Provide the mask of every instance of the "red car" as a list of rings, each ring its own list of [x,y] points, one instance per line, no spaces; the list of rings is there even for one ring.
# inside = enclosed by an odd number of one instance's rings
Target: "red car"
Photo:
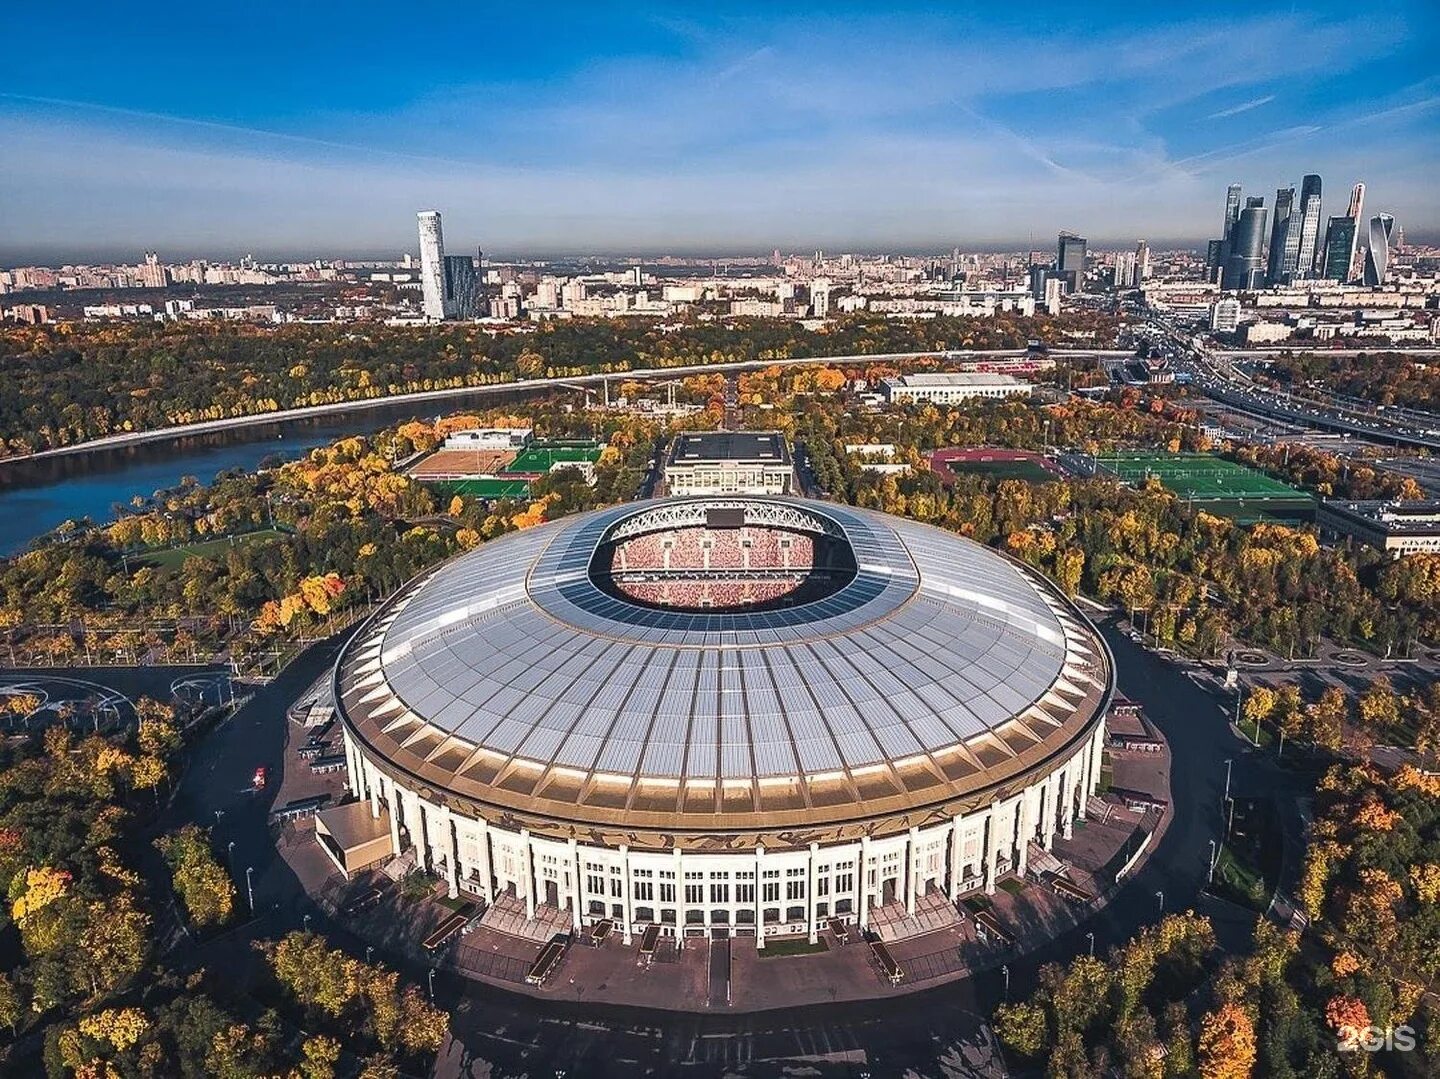
[[[262,766],[255,770],[252,781],[252,785],[255,790],[262,790],[265,788],[267,779],[267,771],[266,767]]]

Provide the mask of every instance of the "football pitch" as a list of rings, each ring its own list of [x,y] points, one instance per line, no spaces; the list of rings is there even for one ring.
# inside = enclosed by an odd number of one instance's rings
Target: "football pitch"
[[[545,473],[558,464],[593,462],[600,457],[601,448],[597,443],[585,441],[569,441],[558,440],[549,442],[536,442],[526,446],[504,471],[512,473]]]
[[[1313,514],[1313,500],[1310,495],[1251,468],[1209,454],[1189,453],[1175,454],[1135,452],[1096,455],[1097,474],[1112,476],[1128,484],[1142,484],[1152,477],[1178,497],[1194,502],[1206,502],[1217,512],[1240,519],[1309,519]]]

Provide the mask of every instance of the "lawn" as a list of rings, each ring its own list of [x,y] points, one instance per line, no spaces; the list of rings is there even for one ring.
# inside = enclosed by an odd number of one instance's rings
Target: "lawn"
[[[1261,912],[1266,910],[1279,877],[1283,839],[1273,799],[1236,799],[1233,826],[1217,860],[1210,890],[1216,895]]]
[[[178,569],[190,557],[214,557],[222,554],[231,547],[247,546],[265,542],[281,537],[285,534],[275,529],[265,529],[234,536],[228,536],[167,549],[145,552],[142,557],[146,563],[162,569]]]
[[[950,471],[958,475],[974,475],[996,480],[1013,479],[1036,483],[1056,481],[1062,477],[1032,460],[994,460],[990,461],[953,459],[945,462]]]
[[[762,958],[769,958],[815,954],[827,951],[828,945],[823,937],[812,945],[806,937],[793,937],[767,940],[763,949],[759,949],[757,954]]]

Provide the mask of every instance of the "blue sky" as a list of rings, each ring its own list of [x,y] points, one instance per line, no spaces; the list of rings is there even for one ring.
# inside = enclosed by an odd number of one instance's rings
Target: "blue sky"
[[[686,5],[625,4],[255,4],[196,6],[27,5],[6,15],[9,45],[0,68],[0,258],[127,254],[152,246],[169,255],[391,253],[414,245],[414,210],[443,209],[448,244],[505,252],[902,248],[940,250],[955,245],[1046,245],[1060,227],[1105,240],[1202,239],[1216,231],[1228,182],[1267,197],[1311,170],[1324,176],[1326,213],[1341,211],[1352,182],[1366,180],[1370,207],[1391,210],[1414,238],[1440,231],[1440,6],[1430,0],[1397,0],[1374,14],[1364,4],[1184,5],[1131,4],[909,5]]]

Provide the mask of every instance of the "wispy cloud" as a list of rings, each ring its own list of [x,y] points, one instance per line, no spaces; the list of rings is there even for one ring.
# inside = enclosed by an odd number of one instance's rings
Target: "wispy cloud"
[[[413,208],[425,203],[448,208],[446,233],[499,250],[684,246],[756,246],[822,240],[825,246],[1007,241],[1064,225],[1098,237],[1203,235],[1210,227],[1218,172],[1260,190],[1311,171],[1354,167],[1341,140],[1315,137],[1363,117],[1384,116],[1393,137],[1367,147],[1367,180],[1408,192],[1407,221],[1440,209],[1424,181],[1440,161],[1433,119],[1436,88],[1413,74],[1356,79],[1357,66],[1385,61],[1407,31],[1398,19],[1362,35],[1354,19],[1280,15],[1078,31],[995,29],[957,17],[838,17],[818,26],[800,16],[742,21],[695,15],[674,22],[663,12],[638,18],[663,39],[644,48],[601,48],[541,77],[514,70],[494,77],[437,78],[390,105],[319,111],[288,101],[271,111],[193,112],[158,95],[68,100],[44,96],[39,85],[0,95],[0,232],[10,244],[64,243],[67,236],[107,235],[128,246],[201,243],[228,235],[236,245],[388,249],[413,243]],[[1266,135],[1195,121],[1236,116],[1264,108]],[[1291,79],[1306,93],[1266,90]]]
[[[1238,115],[1260,107],[1276,100],[1276,95],[1269,94],[1208,114],[1207,119],[1222,119]]]

